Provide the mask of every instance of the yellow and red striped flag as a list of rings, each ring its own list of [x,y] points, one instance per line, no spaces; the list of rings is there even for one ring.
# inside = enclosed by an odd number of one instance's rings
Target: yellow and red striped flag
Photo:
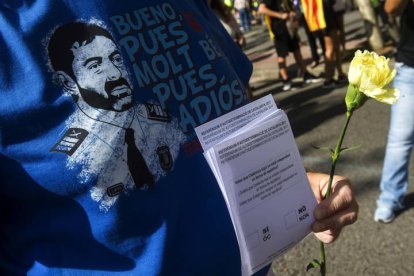
[[[324,16],[323,5],[323,1],[321,0],[301,0],[302,4],[303,12],[306,20],[308,24],[309,29],[311,32],[319,30],[324,29],[326,28],[326,24]]]

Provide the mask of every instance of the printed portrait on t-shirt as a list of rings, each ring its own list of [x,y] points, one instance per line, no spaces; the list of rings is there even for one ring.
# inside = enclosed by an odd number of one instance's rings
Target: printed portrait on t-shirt
[[[71,97],[75,107],[74,112],[65,123],[65,128],[51,149],[51,153],[63,153],[67,155],[66,167],[70,170],[79,170],[79,183],[94,183],[90,188],[90,193],[93,200],[98,202],[101,210],[106,211],[114,204],[119,196],[134,189],[145,191],[154,187],[159,179],[171,171],[179,152],[180,146],[185,140],[185,136],[178,126],[177,120],[171,117],[168,112],[155,102],[137,103],[135,98],[141,91],[133,91],[133,86],[119,49],[112,35],[103,25],[96,22],[73,22],[57,27],[50,35],[47,45],[47,54],[54,79],[63,90],[64,95]]]

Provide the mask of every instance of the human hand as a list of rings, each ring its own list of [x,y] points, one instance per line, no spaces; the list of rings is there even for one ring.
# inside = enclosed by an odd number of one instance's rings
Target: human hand
[[[287,20],[289,17],[289,13],[282,13],[280,17],[280,19],[285,20]]]
[[[292,18],[295,19],[297,16],[296,12],[292,11],[290,12],[289,12],[288,16],[290,17],[288,18]]]
[[[327,188],[329,179],[329,175],[320,173],[307,173],[310,185],[319,204],[315,208],[314,213],[315,221],[312,225],[312,230],[317,238],[324,243],[332,243],[339,235],[344,226],[354,223],[357,219],[358,209],[358,205],[353,195],[352,189],[349,180],[341,176],[334,176],[332,186],[332,192],[330,196],[324,200],[322,200]]]

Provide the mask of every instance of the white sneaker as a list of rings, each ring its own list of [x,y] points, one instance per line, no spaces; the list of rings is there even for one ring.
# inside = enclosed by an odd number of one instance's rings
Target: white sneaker
[[[290,80],[285,80],[287,81],[283,81],[283,85],[282,90],[284,91],[288,91],[292,88],[292,84]]]
[[[403,210],[403,206],[389,206],[379,205],[381,206],[377,206],[376,211],[375,209],[374,220],[377,222],[387,223],[391,223],[395,218],[397,213]]]
[[[319,77],[317,77],[307,71],[305,71],[303,77],[303,82],[306,84],[317,83],[323,81],[323,78]]]
[[[377,207],[377,208],[375,211],[374,220],[377,222],[387,223],[391,223],[394,219],[395,218],[395,214],[393,208],[387,207]]]

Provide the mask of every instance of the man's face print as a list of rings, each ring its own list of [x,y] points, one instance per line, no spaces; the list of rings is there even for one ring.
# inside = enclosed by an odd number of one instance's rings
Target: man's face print
[[[113,41],[103,36],[96,36],[90,43],[79,45],[77,41],[71,48],[74,56],[72,64],[73,71],[81,96],[86,103],[96,108],[118,111],[122,111],[126,110],[132,106],[132,92],[131,87],[127,79],[127,72],[118,49]]]

